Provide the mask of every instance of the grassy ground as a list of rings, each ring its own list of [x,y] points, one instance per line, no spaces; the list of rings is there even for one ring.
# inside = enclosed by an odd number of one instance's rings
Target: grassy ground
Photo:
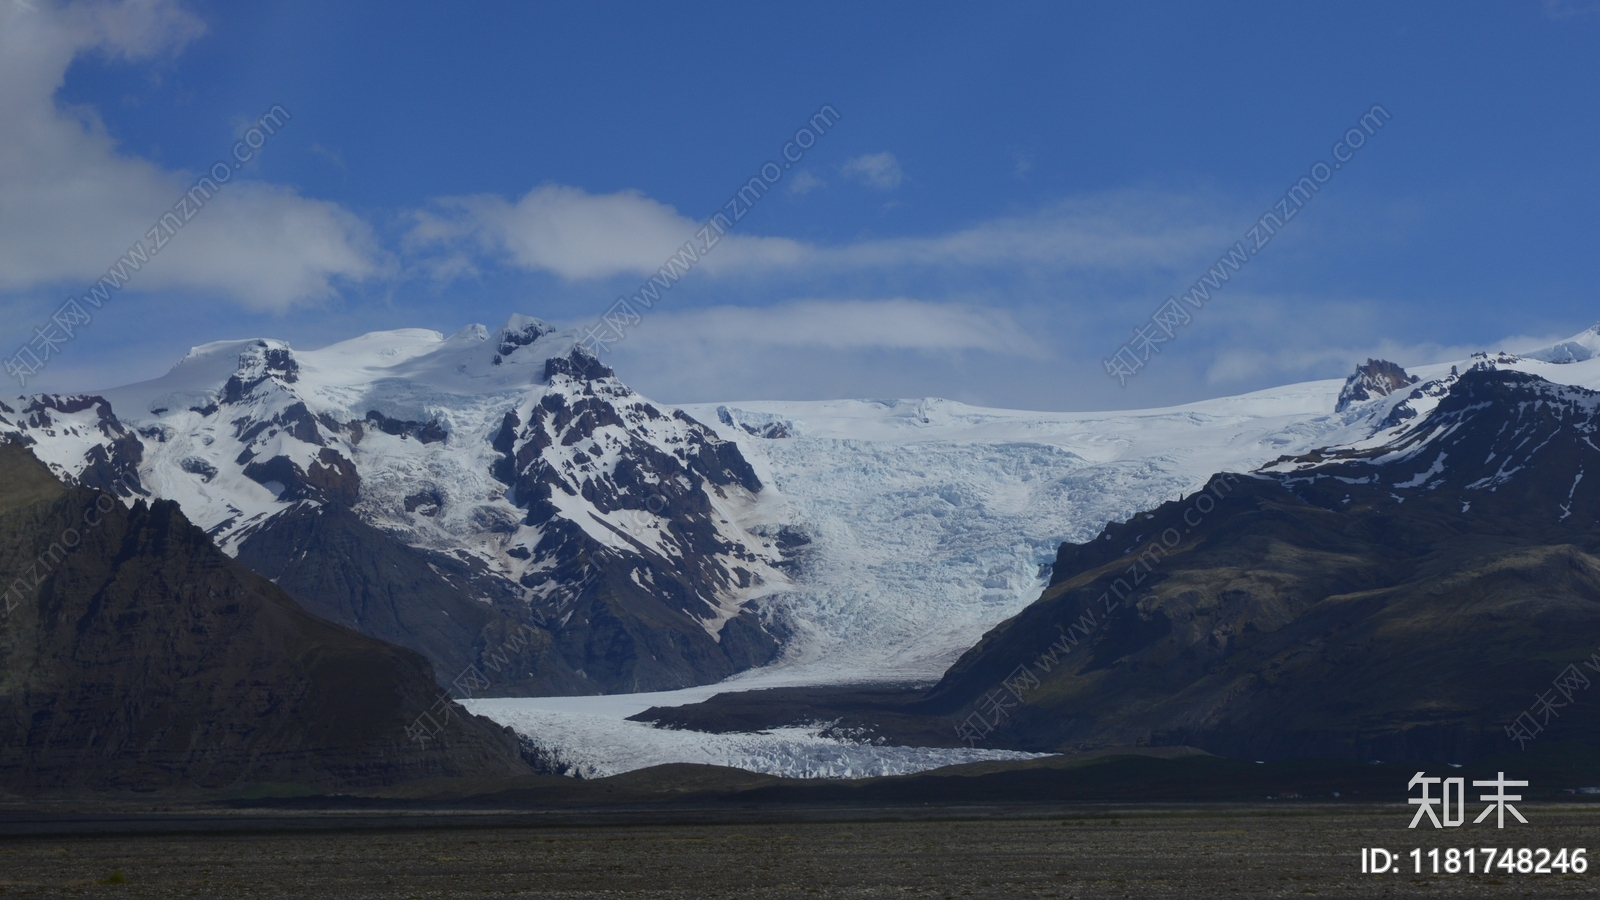
[[[0,839],[0,897],[188,897],[293,898],[574,897],[627,896],[671,898],[906,897],[1172,897],[1299,896],[1366,897],[1443,896],[1568,896],[1600,892],[1600,870],[1581,875],[1415,876],[1406,857],[1404,874],[1361,875],[1360,848],[1377,846],[1405,855],[1413,848],[1464,846],[1589,847],[1600,852],[1600,810],[1527,804],[1524,810],[1534,824],[1497,831],[1488,826],[1409,831],[1407,810],[1396,805],[1280,805],[1079,810],[1030,817],[876,822],[437,829],[234,835],[215,834]]]

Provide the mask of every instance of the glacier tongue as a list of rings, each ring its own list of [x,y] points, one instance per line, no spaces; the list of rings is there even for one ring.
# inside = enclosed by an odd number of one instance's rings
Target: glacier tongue
[[[606,715],[558,712],[540,708],[539,700],[487,699],[465,701],[470,711],[511,727],[566,774],[585,778],[604,777],[651,766],[673,763],[716,765],[791,778],[860,778],[909,774],[940,767],[980,761],[1032,759],[1050,755],[985,749],[908,747],[859,743],[820,736],[820,727],[775,728],[765,732],[718,734],[659,728]]]

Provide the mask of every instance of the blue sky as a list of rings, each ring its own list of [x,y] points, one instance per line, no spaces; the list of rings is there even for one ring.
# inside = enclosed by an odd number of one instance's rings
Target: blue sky
[[[85,389],[160,375],[193,343],[269,335],[309,348],[379,328],[496,325],[513,311],[580,326],[635,289],[826,105],[840,118],[607,355],[634,387],[661,400],[944,396],[987,405],[1063,409],[1157,406],[1344,373],[1369,354],[1415,364],[1569,335],[1600,319],[1600,262],[1592,213],[1600,194],[1600,5],[1581,2],[1498,4],[812,4],[756,9],[742,5],[189,3],[69,4],[0,0],[0,350],[9,355],[71,295],[81,294],[272,106],[291,117],[47,365],[28,388]],[[1392,117],[1124,388],[1102,365],[1164,299],[1185,290],[1377,103]]]

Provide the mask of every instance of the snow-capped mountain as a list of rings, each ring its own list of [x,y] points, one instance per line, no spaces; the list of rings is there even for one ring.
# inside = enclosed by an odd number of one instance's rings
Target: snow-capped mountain
[[[316,612],[429,653],[447,683],[469,665],[480,665],[468,682],[490,681],[505,689],[589,691],[681,686],[721,677],[770,657],[778,645],[754,612],[753,601],[786,583],[781,548],[764,536],[782,524],[763,521],[762,484],[735,446],[683,413],[640,398],[567,334],[528,317],[514,316],[494,332],[475,324],[451,336],[420,330],[378,332],[309,352],[272,340],[227,341],[196,347],[164,377],[89,397],[33,397],[0,409],[0,429],[23,441],[62,477],[173,500],[226,551],[273,578]],[[367,568],[359,580],[339,575]]]
[[[980,408],[943,400],[710,403],[677,410],[640,398],[565,335],[516,316],[495,332],[472,326],[449,338],[427,331],[379,332],[311,352],[270,340],[201,346],[162,379],[85,398],[30,397],[0,408],[0,427],[20,436],[60,473],[99,485],[136,471],[136,489],[175,499],[244,562],[278,580],[317,613],[428,652],[445,681],[474,663],[493,684],[479,694],[548,694],[661,689],[708,682],[763,664],[741,685],[935,679],[985,632],[1037,599],[1062,541],[1089,541],[1106,525],[1198,489],[1214,471],[1241,472],[1329,447],[1356,447],[1431,411],[1450,379],[1450,363],[1388,373],[1362,399],[1345,392],[1350,379],[1310,382],[1166,409],[1087,413],[1049,413]],[[1494,358],[1496,365],[1561,383],[1600,387],[1600,358],[1561,363],[1599,335],[1589,331],[1547,349]]]
[[[0,404],[0,433],[25,442],[60,475],[132,496],[170,496],[242,561],[275,579],[315,612],[427,652],[444,682],[473,665],[477,695],[566,694],[664,689],[734,677],[719,689],[890,680],[934,681],[984,634],[1038,599],[1063,541],[1089,542],[1106,527],[1198,490],[1215,471],[1261,471],[1336,505],[1348,479],[1369,499],[1444,498],[1463,514],[1518,501],[1496,478],[1534,467],[1556,479],[1539,490],[1540,515],[1563,528],[1597,513],[1584,490],[1595,438],[1576,426],[1600,382],[1599,330],[1539,349],[1411,369],[1372,360],[1349,379],[1311,382],[1167,409],[1093,413],[1047,413],[979,408],[943,400],[707,403],[676,410],[638,397],[607,368],[538,321],[515,317],[498,330],[380,332],[311,352],[264,340],[200,346],[163,379],[83,397],[32,396]],[[507,724],[572,720],[551,734],[612,734],[618,760],[590,759],[599,768],[652,758],[653,732],[580,698],[522,699]],[[1490,429],[1471,417],[1489,401],[1510,403],[1515,415]],[[1518,372],[1544,379],[1513,399],[1484,392],[1514,390]]]
[[[1281,460],[1261,469],[1305,496],[1320,495],[1326,503],[1358,486],[1377,489],[1401,504],[1411,497],[1448,498],[1465,515],[1473,511],[1548,517],[1551,521],[1587,525],[1600,522],[1600,497],[1592,475],[1588,490],[1581,490],[1586,472],[1600,473],[1600,391],[1548,380],[1549,368],[1509,354],[1479,355],[1465,371],[1456,371],[1421,385],[1390,407],[1369,438],[1347,446],[1327,448],[1301,457]]]

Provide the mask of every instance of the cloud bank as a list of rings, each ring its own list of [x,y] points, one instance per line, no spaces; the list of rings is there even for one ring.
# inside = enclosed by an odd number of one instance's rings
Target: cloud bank
[[[121,152],[92,109],[59,107],[54,99],[73,60],[91,52],[134,61],[175,53],[204,32],[203,23],[167,0],[135,0],[123,4],[81,3],[60,7],[14,3],[0,8],[0,234],[0,292],[50,287],[80,292],[106,272],[106,267],[146,233],[192,184],[197,173],[173,172]],[[236,180],[226,185],[135,279],[131,286],[141,290],[190,289],[219,294],[251,308],[277,310],[333,297],[338,280],[370,278],[380,270],[380,255],[367,224],[335,204],[308,199],[287,188]],[[228,154],[229,145],[219,141],[218,158]]]
[[[696,269],[715,275],[752,275],[801,272],[832,273],[870,270],[1027,267],[1084,271],[1144,271],[1197,265],[1208,251],[1213,254],[1231,232],[1194,214],[1187,200],[1148,193],[1126,192],[1060,202],[1032,212],[991,219],[967,228],[926,236],[868,239],[833,245],[728,232],[702,255]],[[625,276],[650,277],[691,238],[699,249],[706,244],[704,224],[636,191],[594,195],[571,185],[543,185],[514,200],[488,194],[439,198],[411,215],[412,225],[401,245],[440,278],[476,273],[493,264],[552,274],[571,282]]]

